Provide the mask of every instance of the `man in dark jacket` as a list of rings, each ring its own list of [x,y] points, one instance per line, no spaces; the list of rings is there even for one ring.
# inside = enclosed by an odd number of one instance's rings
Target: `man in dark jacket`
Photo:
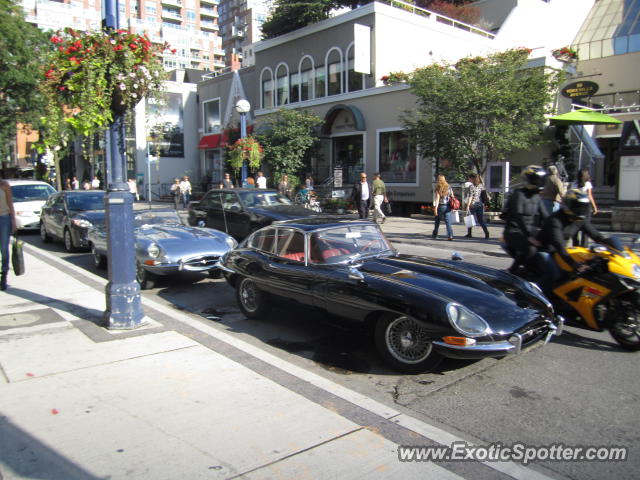
[[[367,219],[372,197],[372,189],[371,185],[367,180],[367,176],[365,172],[360,172],[360,181],[356,182],[353,188],[352,198],[358,209],[360,219]]]
[[[575,261],[568,253],[566,249],[567,241],[579,232],[583,232],[597,243],[608,244],[608,240],[591,224],[587,217],[590,211],[590,200],[586,194],[577,189],[569,191],[564,198],[561,209],[550,216],[546,219],[538,236],[540,243],[540,251],[536,257],[541,273],[543,291],[549,291],[561,276],[561,271],[552,256],[556,252],[565,263],[577,272],[581,272],[585,267],[580,263]]]
[[[514,258],[514,262],[510,269],[513,273],[519,265],[528,266],[536,253],[540,244],[536,238],[543,220],[547,217],[547,212],[543,205],[539,194],[545,183],[546,171],[540,166],[528,166],[522,173],[523,187],[516,189],[508,199],[504,215],[505,227],[503,235],[507,251]]]

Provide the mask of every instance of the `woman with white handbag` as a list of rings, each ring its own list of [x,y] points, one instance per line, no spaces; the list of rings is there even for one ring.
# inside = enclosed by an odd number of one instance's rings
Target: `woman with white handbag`
[[[488,194],[486,191],[479,174],[473,174],[471,177],[471,184],[469,188],[469,195],[467,201],[465,221],[468,232],[465,238],[472,238],[472,228],[477,225],[481,226],[487,240],[489,237],[489,232],[484,219],[484,202],[488,200]]]

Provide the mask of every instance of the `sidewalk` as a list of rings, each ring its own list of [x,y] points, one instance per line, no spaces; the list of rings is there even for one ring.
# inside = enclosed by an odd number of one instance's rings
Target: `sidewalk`
[[[422,478],[452,479],[469,478],[549,478],[532,470],[511,463],[423,462],[398,462],[397,446],[449,444],[458,438],[294,365],[211,326],[203,320],[143,297],[147,326],[133,331],[109,331],[100,326],[105,303],[105,280],[33,246],[25,246],[26,275],[9,277],[9,290],[0,293],[0,479],[175,479],[222,478],[277,479]],[[213,302],[217,288],[227,288],[223,282],[212,286]]]

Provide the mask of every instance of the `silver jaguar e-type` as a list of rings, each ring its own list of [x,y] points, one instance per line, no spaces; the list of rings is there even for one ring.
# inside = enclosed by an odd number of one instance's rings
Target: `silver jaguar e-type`
[[[154,210],[134,211],[134,228],[136,255],[136,277],[142,289],[153,288],[157,276],[167,276],[182,272],[204,272],[217,279],[221,274],[219,259],[227,252],[236,247],[237,243],[232,237],[215,229],[185,226],[176,210]],[[95,267],[102,268],[106,267],[107,245],[107,233],[105,224],[99,224],[90,229],[88,236]]]

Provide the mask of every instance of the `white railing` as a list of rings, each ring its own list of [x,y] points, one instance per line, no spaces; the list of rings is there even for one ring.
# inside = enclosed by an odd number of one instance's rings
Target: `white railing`
[[[388,4],[393,7],[408,11],[416,15],[431,19],[437,22],[449,25],[456,28],[491,39],[495,38],[495,35],[489,32],[474,26],[445,16],[416,6],[410,3],[405,2],[401,0],[375,0],[377,1]]]

